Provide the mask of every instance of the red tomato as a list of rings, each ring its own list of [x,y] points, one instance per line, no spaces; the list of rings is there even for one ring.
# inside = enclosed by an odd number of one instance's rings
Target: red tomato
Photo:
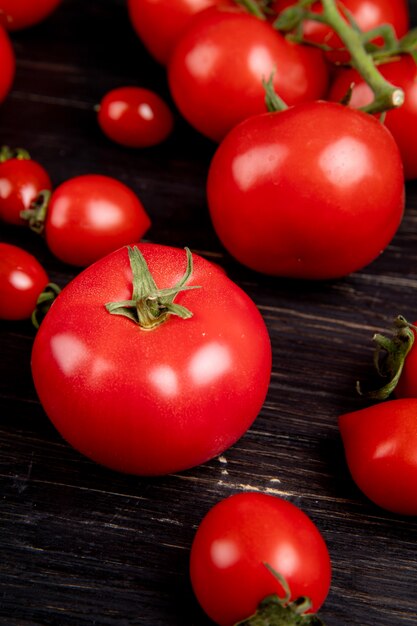
[[[267,568],[265,563],[285,579],[291,593],[291,601],[305,595],[312,601],[312,610],[317,611],[327,597],[331,578],[331,566],[327,547],[318,529],[306,514],[293,504],[280,498],[260,493],[248,492],[235,495],[221,501],[210,510],[199,526],[192,545],[190,565],[191,580],[195,594],[203,609],[215,623],[224,626],[231,626],[253,615],[261,601],[272,594],[282,597],[285,593],[281,584]]]
[[[400,155],[391,134],[373,117],[335,103],[316,102],[298,105],[285,111],[254,116],[233,129],[218,148],[210,166],[207,187],[208,203],[215,230],[228,251],[242,263],[258,271],[274,275],[314,279],[324,279],[344,276],[370,263],[390,242],[401,221],[404,204],[404,183]]]
[[[409,17],[407,0],[339,0],[337,4],[342,9],[346,9],[352,16],[361,30],[367,32],[383,24],[391,24],[397,36],[401,37],[405,35],[409,29]],[[327,25],[312,21],[306,21],[303,26],[304,36],[307,41],[325,45],[335,50],[344,46],[339,37]],[[294,0],[273,0],[272,9],[278,13],[295,4]],[[336,52],[329,55],[333,61],[342,61],[348,58],[345,53]],[[312,10],[317,13],[321,13],[321,3],[317,2],[313,5]]]
[[[127,147],[142,148],[157,145],[166,139],[172,131],[173,125],[173,116],[165,102],[155,93],[147,89],[136,87],[122,87],[113,90],[106,94],[101,103],[98,114],[98,121],[102,131],[112,140]]]
[[[383,402],[358,411],[342,415],[339,420],[339,426],[345,449],[347,463],[353,479],[357,485],[369,499],[379,506],[392,512],[407,515],[417,515],[417,427],[416,423],[417,405],[417,398],[408,398]]]
[[[262,82],[274,73],[273,85],[276,91],[287,104],[293,104],[322,97],[327,89],[328,72],[321,51],[289,42],[269,24],[237,8],[222,9],[216,8],[204,11],[195,16],[173,51],[168,68],[168,76],[172,96],[181,113],[190,124],[200,132],[215,141],[220,141],[230,129],[242,120],[254,114],[266,111],[265,92]]]
[[[78,450],[95,461],[116,470],[141,475],[156,475],[179,471],[205,462],[231,446],[251,425],[263,404],[268,388],[271,366],[271,350],[267,329],[256,306],[242,290],[230,280],[222,270],[197,255],[191,255],[195,265],[185,286],[201,287],[179,292],[174,304],[187,307],[193,316],[185,320],[171,314],[152,330],[144,330],[130,319],[107,312],[106,303],[132,300],[140,306],[155,304],[155,285],[146,291],[150,296],[138,293],[149,283],[142,277],[134,289],[132,283],[132,267],[129,263],[128,250],[124,247],[102,259],[85,270],[65,287],[42,323],[33,347],[32,366],[35,385],[45,411],[63,437]],[[183,275],[187,262],[185,250],[143,243],[140,247],[158,289],[171,288]]]
[[[13,31],[22,29],[38,23],[42,21],[52,13],[58,6],[62,0],[0,0],[0,24],[8,30]]]
[[[51,196],[48,204],[44,231],[48,247],[55,256],[66,263],[81,266],[86,266],[123,245],[139,240],[150,226],[150,221],[139,199],[130,188],[113,178],[100,175],[83,175],[68,180],[55,189]]]
[[[0,65],[1,69],[0,74],[0,102],[3,101],[9,92],[13,82],[15,73],[15,57],[13,48],[8,35],[4,29],[0,25]]]
[[[47,172],[38,162],[29,158],[11,158],[0,163],[0,219],[6,222],[17,225],[25,223],[21,216],[21,212],[29,209],[32,202],[38,196],[41,191],[51,189],[51,181]]]
[[[390,83],[403,89],[405,96],[405,102],[401,107],[387,112],[384,123],[391,132],[400,150],[406,179],[412,179],[417,178],[417,153],[415,147],[417,143],[417,64],[411,55],[403,55],[387,63],[379,65],[378,70]],[[354,85],[349,105],[354,108],[360,108],[370,103],[373,99],[373,94],[371,89],[358,73],[352,69],[345,69],[338,72],[332,85],[328,96],[329,100],[340,101],[346,94],[350,86]]]
[[[35,257],[21,248],[10,244],[0,243],[0,319],[13,320],[20,320],[30,318],[36,306],[37,300],[49,281],[47,274]]]
[[[130,20],[136,32],[149,52],[156,60],[165,65],[168,61],[172,48],[176,42],[194,14],[210,6],[224,4],[224,0],[128,0],[128,8]]]

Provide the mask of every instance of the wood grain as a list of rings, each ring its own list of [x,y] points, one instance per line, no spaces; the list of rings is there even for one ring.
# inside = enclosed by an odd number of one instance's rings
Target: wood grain
[[[273,372],[267,400],[253,427],[239,442],[218,459],[181,474],[152,479],[120,475],[93,464],[69,447],[54,430],[39,404],[31,380],[30,355],[34,334],[29,322],[1,323],[0,435],[0,623],[7,625],[112,626],[205,626],[210,624],[193,597],[188,576],[189,547],[200,520],[214,503],[233,493],[251,489],[283,496],[300,506],[317,523],[327,542],[332,557],[333,578],[331,591],[321,613],[328,626],[403,626],[417,624],[416,520],[389,514],[372,505],[353,484],[346,467],[337,427],[338,414],[364,406],[365,401],[355,394],[355,380],[371,377],[372,334],[388,327],[397,313],[417,319],[417,183],[408,183],[405,218],[392,244],[376,261],[363,270],[341,280],[311,283],[260,276],[240,266],[223,250],[212,229],[205,201],[205,177],[215,146],[197,134],[177,114],[174,135],[159,148],[135,151],[113,145],[99,132],[93,107],[107,90],[123,84],[138,84],[156,89],[171,105],[164,70],[151,60],[132,31],[122,0],[67,0],[45,23],[13,35],[18,68],[14,88],[0,109],[0,143],[25,146],[49,171],[55,185],[73,176],[93,172],[111,175],[130,185],[138,193],[152,219],[149,241],[188,247],[225,267],[229,275],[255,300],[269,328],[273,350]],[[55,260],[35,234],[1,224],[1,240],[20,245],[35,254],[62,287],[77,271]],[[417,4],[410,3],[413,15],[417,18]]]

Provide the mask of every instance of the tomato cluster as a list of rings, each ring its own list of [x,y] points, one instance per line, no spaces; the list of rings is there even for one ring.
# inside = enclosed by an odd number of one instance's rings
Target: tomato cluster
[[[375,92],[361,74],[356,58],[339,34],[313,19],[324,7],[314,2],[295,40],[279,30],[280,19],[296,19],[301,6],[288,0],[269,2],[269,12],[262,13],[263,3],[202,0],[128,0],[130,22],[152,56],[165,66],[173,105],[191,126],[215,143],[207,178],[207,206],[215,231],[227,251],[242,264],[255,271],[276,276],[317,280],[341,278],[370,264],[391,242],[402,220],[405,202],[404,180],[417,177],[417,161],[413,138],[417,126],[416,61],[398,41],[409,29],[407,2],[342,0],[342,22],[354,21],[366,52],[382,55],[381,75],[404,94],[406,103],[380,118],[366,112]],[[263,406],[270,382],[272,355],[267,326],[253,301],[217,266],[191,251],[150,243],[138,243],[150,227],[150,219],[137,195],[123,183],[106,175],[86,174],[65,181],[55,188],[44,167],[24,154],[4,148],[0,157],[0,219],[18,228],[28,224],[43,235],[49,251],[61,262],[86,268],[63,289],[39,327],[32,350],[33,382],[44,410],[63,437],[78,451],[102,465],[121,472],[152,476],[181,471],[208,461],[233,445],[250,427]],[[194,591],[205,612],[220,626],[232,626],[258,612],[306,618],[321,607],[330,588],[331,568],[327,547],[315,524],[293,503],[261,493],[238,494],[217,504],[202,521],[192,546],[190,571]],[[377,504],[399,514],[417,515],[417,495],[407,487],[417,479],[415,352],[411,352],[396,392],[400,399],[341,416],[339,422],[349,468],[360,489]],[[172,110],[159,95],[141,86],[116,87],[104,96],[97,110],[99,127],[109,139],[128,149],[146,149],[167,140],[175,125]],[[49,281],[46,272],[27,251],[0,243],[0,318],[11,320],[29,318]],[[48,17],[60,0],[19,5],[0,0],[0,62],[0,102],[8,95],[14,76],[14,53],[6,30],[26,28]],[[386,22],[390,24],[398,45],[395,60],[385,53]],[[351,60],[356,69],[338,66]],[[266,110],[266,102],[284,110]]]

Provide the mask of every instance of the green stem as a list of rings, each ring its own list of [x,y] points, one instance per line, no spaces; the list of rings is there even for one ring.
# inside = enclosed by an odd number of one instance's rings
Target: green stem
[[[37,196],[28,209],[21,211],[20,215],[22,219],[26,220],[31,229],[38,234],[42,234],[45,226],[46,217],[51,195],[50,190],[43,190]]]
[[[192,253],[186,248],[187,267],[183,276],[172,288],[159,289],[155,282],[144,258],[137,246],[128,249],[129,260],[132,272],[132,295],[130,300],[106,303],[105,307],[110,314],[123,316],[135,323],[145,330],[151,330],[165,322],[170,315],[175,315],[183,319],[188,319],[194,314],[186,308],[174,302],[175,297],[182,291],[200,288],[196,286],[187,286],[186,283],[192,275],[193,268]]]
[[[393,392],[401,376],[406,358],[414,344],[416,327],[408,322],[403,316],[398,316],[394,321],[394,334],[392,339],[378,333],[374,335],[373,339],[376,346],[373,357],[374,365],[379,376],[389,380],[387,383],[379,389],[366,392],[362,392],[361,386],[358,380],[356,387],[359,393],[367,397],[378,400],[384,400]]]
[[[30,155],[28,151],[22,148],[18,148],[12,149],[7,145],[3,145],[0,149],[0,163],[3,163],[8,160],[14,159],[25,160],[29,160],[31,159]]]
[[[61,291],[60,287],[54,283],[48,283],[44,290],[40,295],[37,300],[36,307],[32,314],[31,319],[33,326],[37,329],[39,328],[40,324],[44,318],[58,295]]]
[[[256,17],[262,20],[263,20],[267,19],[264,13],[256,1],[257,0],[235,0],[238,4],[242,6],[250,13]]]
[[[280,96],[276,92],[273,85],[273,78],[274,74],[272,73],[267,81],[264,79],[262,79],[262,83],[264,88],[265,94],[265,101],[266,107],[268,112],[273,112],[282,111],[288,108],[288,106]]]

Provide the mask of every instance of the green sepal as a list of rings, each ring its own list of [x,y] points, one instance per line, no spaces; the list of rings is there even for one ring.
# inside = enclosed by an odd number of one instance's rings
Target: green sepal
[[[9,160],[13,159],[26,160],[30,160],[31,158],[29,153],[26,149],[22,148],[17,148],[13,149],[6,145],[0,146],[0,163],[3,163]]]
[[[280,96],[276,92],[273,85],[273,79],[274,73],[271,74],[268,80],[262,79],[262,83],[265,93],[265,104],[268,112],[276,112],[285,110],[289,107]]]
[[[51,190],[42,190],[34,200],[30,204],[29,208],[20,212],[20,217],[27,222],[31,230],[32,230],[38,234],[42,234],[45,226],[46,217],[51,195]]]
[[[37,300],[36,307],[32,314],[31,319],[33,325],[37,330],[41,323],[48,312],[52,304],[61,291],[60,287],[54,283],[48,283],[43,292],[39,296]]]

